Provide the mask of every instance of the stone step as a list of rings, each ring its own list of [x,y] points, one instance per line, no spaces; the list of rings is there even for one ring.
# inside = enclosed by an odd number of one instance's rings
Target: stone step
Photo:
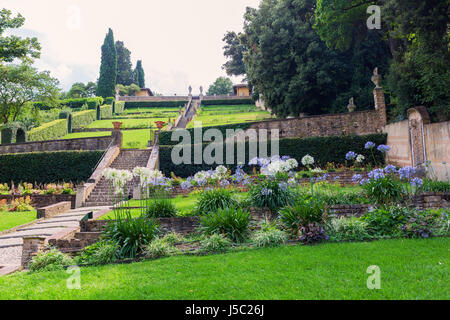
[[[102,234],[102,232],[76,232],[74,236],[75,239],[93,241],[98,241],[100,238]]]

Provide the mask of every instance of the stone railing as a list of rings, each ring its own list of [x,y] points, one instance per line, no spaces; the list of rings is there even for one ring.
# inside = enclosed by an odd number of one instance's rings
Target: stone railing
[[[189,99],[191,97],[187,96],[126,96],[122,97],[119,97],[118,101],[133,102],[141,102],[139,101],[148,102],[171,101],[185,101]]]

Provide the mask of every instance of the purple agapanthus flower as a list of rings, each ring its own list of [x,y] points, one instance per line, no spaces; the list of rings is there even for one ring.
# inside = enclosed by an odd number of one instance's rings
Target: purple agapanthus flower
[[[384,172],[387,174],[389,174],[396,173],[397,171],[396,167],[393,165],[388,165],[384,168]]]
[[[387,145],[379,145],[377,149],[379,151],[383,153],[385,153],[391,150],[391,147]]]
[[[272,190],[270,189],[264,188],[261,190],[261,194],[265,196],[272,194]]]
[[[423,184],[423,180],[419,178],[415,177],[417,178],[413,178],[411,181],[411,184],[414,188],[414,186],[419,187],[421,187]]]
[[[412,178],[416,172],[415,168],[408,166],[406,167],[401,168],[398,170],[399,176],[400,174],[400,179],[406,179],[408,180]]]
[[[383,169],[375,169],[368,173],[369,178],[375,180],[381,179],[385,177],[384,172],[383,174]]]
[[[221,179],[220,184],[221,187],[225,187],[229,185],[230,184],[228,180],[222,180]]]
[[[346,155],[346,157],[345,155],[346,160],[354,160],[357,156],[357,154],[355,152],[351,151],[349,151]]]
[[[360,181],[360,185],[364,185],[368,183],[370,181],[367,179],[363,179]]]
[[[357,183],[362,180],[362,176],[361,174],[357,174],[352,177],[352,181],[355,183]]]
[[[185,181],[181,183],[181,186],[182,190],[186,190],[191,188],[192,186],[191,182],[189,181]]]
[[[375,143],[374,143],[370,141],[368,141],[365,145],[365,149],[367,150],[372,149],[376,146]]]

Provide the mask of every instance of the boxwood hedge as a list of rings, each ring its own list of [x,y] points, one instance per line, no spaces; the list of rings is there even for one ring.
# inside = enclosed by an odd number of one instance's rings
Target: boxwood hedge
[[[202,100],[201,104],[204,106],[213,105],[240,105],[249,104],[253,105],[256,103],[251,99],[225,99],[221,100]]]
[[[28,133],[28,141],[39,141],[54,140],[60,138],[68,134],[68,128],[67,119],[60,119],[50,122],[46,123],[39,127],[31,129]]]
[[[100,119],[111,118],[112,116],[112,105],[104,105],[100,107]]]
[[[28,153],[0,155],[0,183],[11,183],[12,180],[15,183],[25,182],[36,183],[71,182],[76,183],[87,180],[91,176],[93,169],[100,159],[104,151],[61,151],[59,152],[46,152]]]
[[[377,144],[385,144],[387,139],[387,134],[373,134],[362,136],[344,136],[322,137],[279,139],[279,154],[283,156],[289,156],[296,159],[299,163],[301,168],[300,160],[308,153],[315,158],[315,166],[325,166],[328,162],[332,162],[336,164],[345,164],[345,156],[348,151],[353,151],[366,157],[366,161],[373,164],[373,160],[371,154],[363,147],[367,141],[371,141]],[[182,177],[187,177],[192,175],[201,170],[208,170],[216,167],[216,164],[208,165],[204,163],[200,164],[194,164],[193,158],[195,145],[191,145],[191,164],[183,164],[175,165],[172,161],[171,154],[174,146],[161,146],[159,156],[160,170],[169,177],[172,171],[175,175]],[[378,163],[384,163],[384,159],[382,154],[375,150],[375,156]],[[246,164],[250,161],[248,151],[249,143],[245,142],[246,155],[245,164]],[[226,144],[222,145],[224,160],[226,157]],[[271,141],[267,141],[267,149],[269,153]],[[245,165],[244,170],[250,172],[251,168]],[[204,143],[201,150],[204,150],[209,143]],[[236,151],[234,151],[235,164],[237,158]],[[233,150],[237,150],[236,143],[234,143]],[[234,171],[235,165],[228,165]]]
[[[73,114],[72,117],[72,127],[74,128],[78,128],[89,125],[90,124],[96,120],[96,110],[86,110],[84,111],[78,112]]]
[[[125,105],[125,102],[123,101],[116,101],[114,107],[114,112],[115,114],[119,114],[123,113]]]
[[[158,108],[156,107],[167,108],[178,107],[183,106],[189,102],[186,100],[181,100],[179,101],[129,101],[125,102],[125,109],[132,108]]]

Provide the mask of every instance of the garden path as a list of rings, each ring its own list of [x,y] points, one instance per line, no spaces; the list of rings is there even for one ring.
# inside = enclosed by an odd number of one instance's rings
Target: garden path
[[[104,207],[84,207],[82,208],[74,209],[66,213],[58,215],[54,217],[37,221],[35,223],[27,225],[22,228],[19,228],[13,232],[0,234],[0,275],[8,274],[20,268],[21,264],[23,237],[28,236],[39,236],[49,238],[70,228],[77,228],[79,225],[79,221],[89,212],[96,212],[106,208]]]

